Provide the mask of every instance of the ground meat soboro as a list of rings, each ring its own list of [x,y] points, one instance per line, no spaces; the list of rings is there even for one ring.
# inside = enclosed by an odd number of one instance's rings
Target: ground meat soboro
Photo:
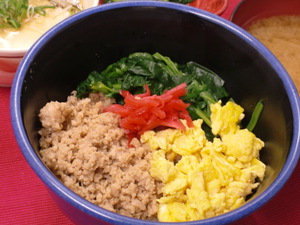
[[[151,152],[148,146],[142,144],[135,138],[132,143],[135,147],[129,149],[128,143],[124,129],[118,126],[119,120],[119,116],[110,112],[106,113],[102,113],[103,108],[111,104],[113,100],[105,98],[102,94],[91,94],[89,98],[81,99],[77,99],[74,92],[66,102],[51,102],[46,104],[41,110],[39,115],[42,125],[39,134],[41,135],[40,142],[41,151],[40,152],[42,160],[59,179],[68,187],[76,193],[93,203],[106,209],[128,216],[142,219],[155,220],[158,206],[156,200],[159,197],[161,184],[154,180],[150,175],[150,168]]]

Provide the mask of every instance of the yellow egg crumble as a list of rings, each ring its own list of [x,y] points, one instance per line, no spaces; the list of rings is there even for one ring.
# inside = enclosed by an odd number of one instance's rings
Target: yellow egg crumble
[[[193,121],[195,127],[191,128],[186,127],[186,131],[175,129],[168,129],[156,132],[152,131],[145,132],[141,137],[141,141],[149,144],[154,151],[151,162],[151,176],[163,182],[163,186],[162,190],[163,196],[159,199],[158,220],[162,222],[177,222],[198,220],[213,217],[230,211],[242,205],[245,201],[245,197],[252,193],[253,189],[257,188],[259,184],[256,179],[263,180],[266,167],[264,163],[259,160],[259,151],[264,147],[264,143],[251,132],[246,129],[240,129],[238,124],[244,117],[243,108],[233,102],[229,102],[222,106],[220,101],[211,105],[211,123],[212,133],[216,136],[212,142],[206,139],[205,133],[201,127],[203,121],[201,119]]]

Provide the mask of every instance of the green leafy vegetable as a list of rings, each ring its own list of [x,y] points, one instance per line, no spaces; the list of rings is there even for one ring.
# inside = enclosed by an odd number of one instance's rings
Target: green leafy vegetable
[[[259,101],[256,105],[253,112],[250,120],[247,126],[247,129],[250,131],[252,131],[256,125],[261,114],[263,109],[263,105],[261,101]]]
[[[219,76],[210,70],[194,62],[189,62],[185,65],[181,65],[174,62],[169,58],[158,53],[153,54],[137,52],[125,57],[109,66],[103,71],[99,73],[95,71],[90,74],[87,79],[79,84],[77,88],[77,97],[81,98],[86,96],[91,92],[96,92],[101,91],[109,97],[117,98],[117,103],[122,104],[123,99],[119,95],[119,90],[127,90],[134,94],[144,93],[144,84],[148,85],[152,94],[161,95],[165,90],[169,90],[183,83],[187,83],[187,94],[181,98],[183,101],[191,104],[188,108],[189,113],[193,119],[202,118],[207,125],[210,126],[210,104],[215,102],[228,96],[228,94],[223,86],[224,82]]]
[[[55,8],[55,6],[41,6],[33,7],[29,6],[28,0],[1,0],[0,3],[0,28],[14,28],[16,29],[21,27],[21,24],[26,18],[34,16],[35,14],[39,14],[44,16],[46,13],[44,9],[49,8]]]

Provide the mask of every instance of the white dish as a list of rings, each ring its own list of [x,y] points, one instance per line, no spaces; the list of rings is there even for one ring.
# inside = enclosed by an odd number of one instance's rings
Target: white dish
[[[5,87],[10,87],[13,81],[14,76],[19,64],[29,48],[15,48],[13,49],[3,48],[2,49],[0,45],[0,86]],[[81,0],[82,8],[83,10],[99,5],[99,0]]]

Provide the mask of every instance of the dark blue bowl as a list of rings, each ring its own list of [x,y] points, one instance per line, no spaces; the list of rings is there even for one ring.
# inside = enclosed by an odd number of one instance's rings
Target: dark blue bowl
[[[11,113],[13,129],[21,150],[29,164],[44,183],[58,205],[75,224],[120,224],[133,225],[137,224],[152,225],[161,224],[157,222],[146,221],[125,217],[98,207],[80,197],[66,187],[48,170],[39,158],[38,130],[41,126],[37,115],[41,107],[51,100],[64,101],[77,84],[86,77],[88,73],[95,69],[100,70],[130,53],[138,51],[157,52],[170,57],[175,61],[182,63],[189,61],[195,61],[213,70],[225,80],[227,89],[233,98],[245,108],[246,118],[250,116],[255,104],[259,100],[263,100],[265,108],[254,133],[267,143],[261,154],[262,161],[268,165],[265,179],[257,190],[242,207],[230,212],[213,218],[198,221],[182,223],[183,224],[226,224],[239,219],[253,212],[271,199],[284,185],[292,173],[298,161],[300,152],[299,145],[300,134],[299,117],[299,96],[294,85],[286,71],[275,57],[259,42],[243,30],[230,22],[215,15],[190,7],[178,4],[156,1],[131,2],[126,2],[107,4],[81,12],[67,19],[53,28],[40,38],[27,53],[18,69],[12,88],[11,97]]]

